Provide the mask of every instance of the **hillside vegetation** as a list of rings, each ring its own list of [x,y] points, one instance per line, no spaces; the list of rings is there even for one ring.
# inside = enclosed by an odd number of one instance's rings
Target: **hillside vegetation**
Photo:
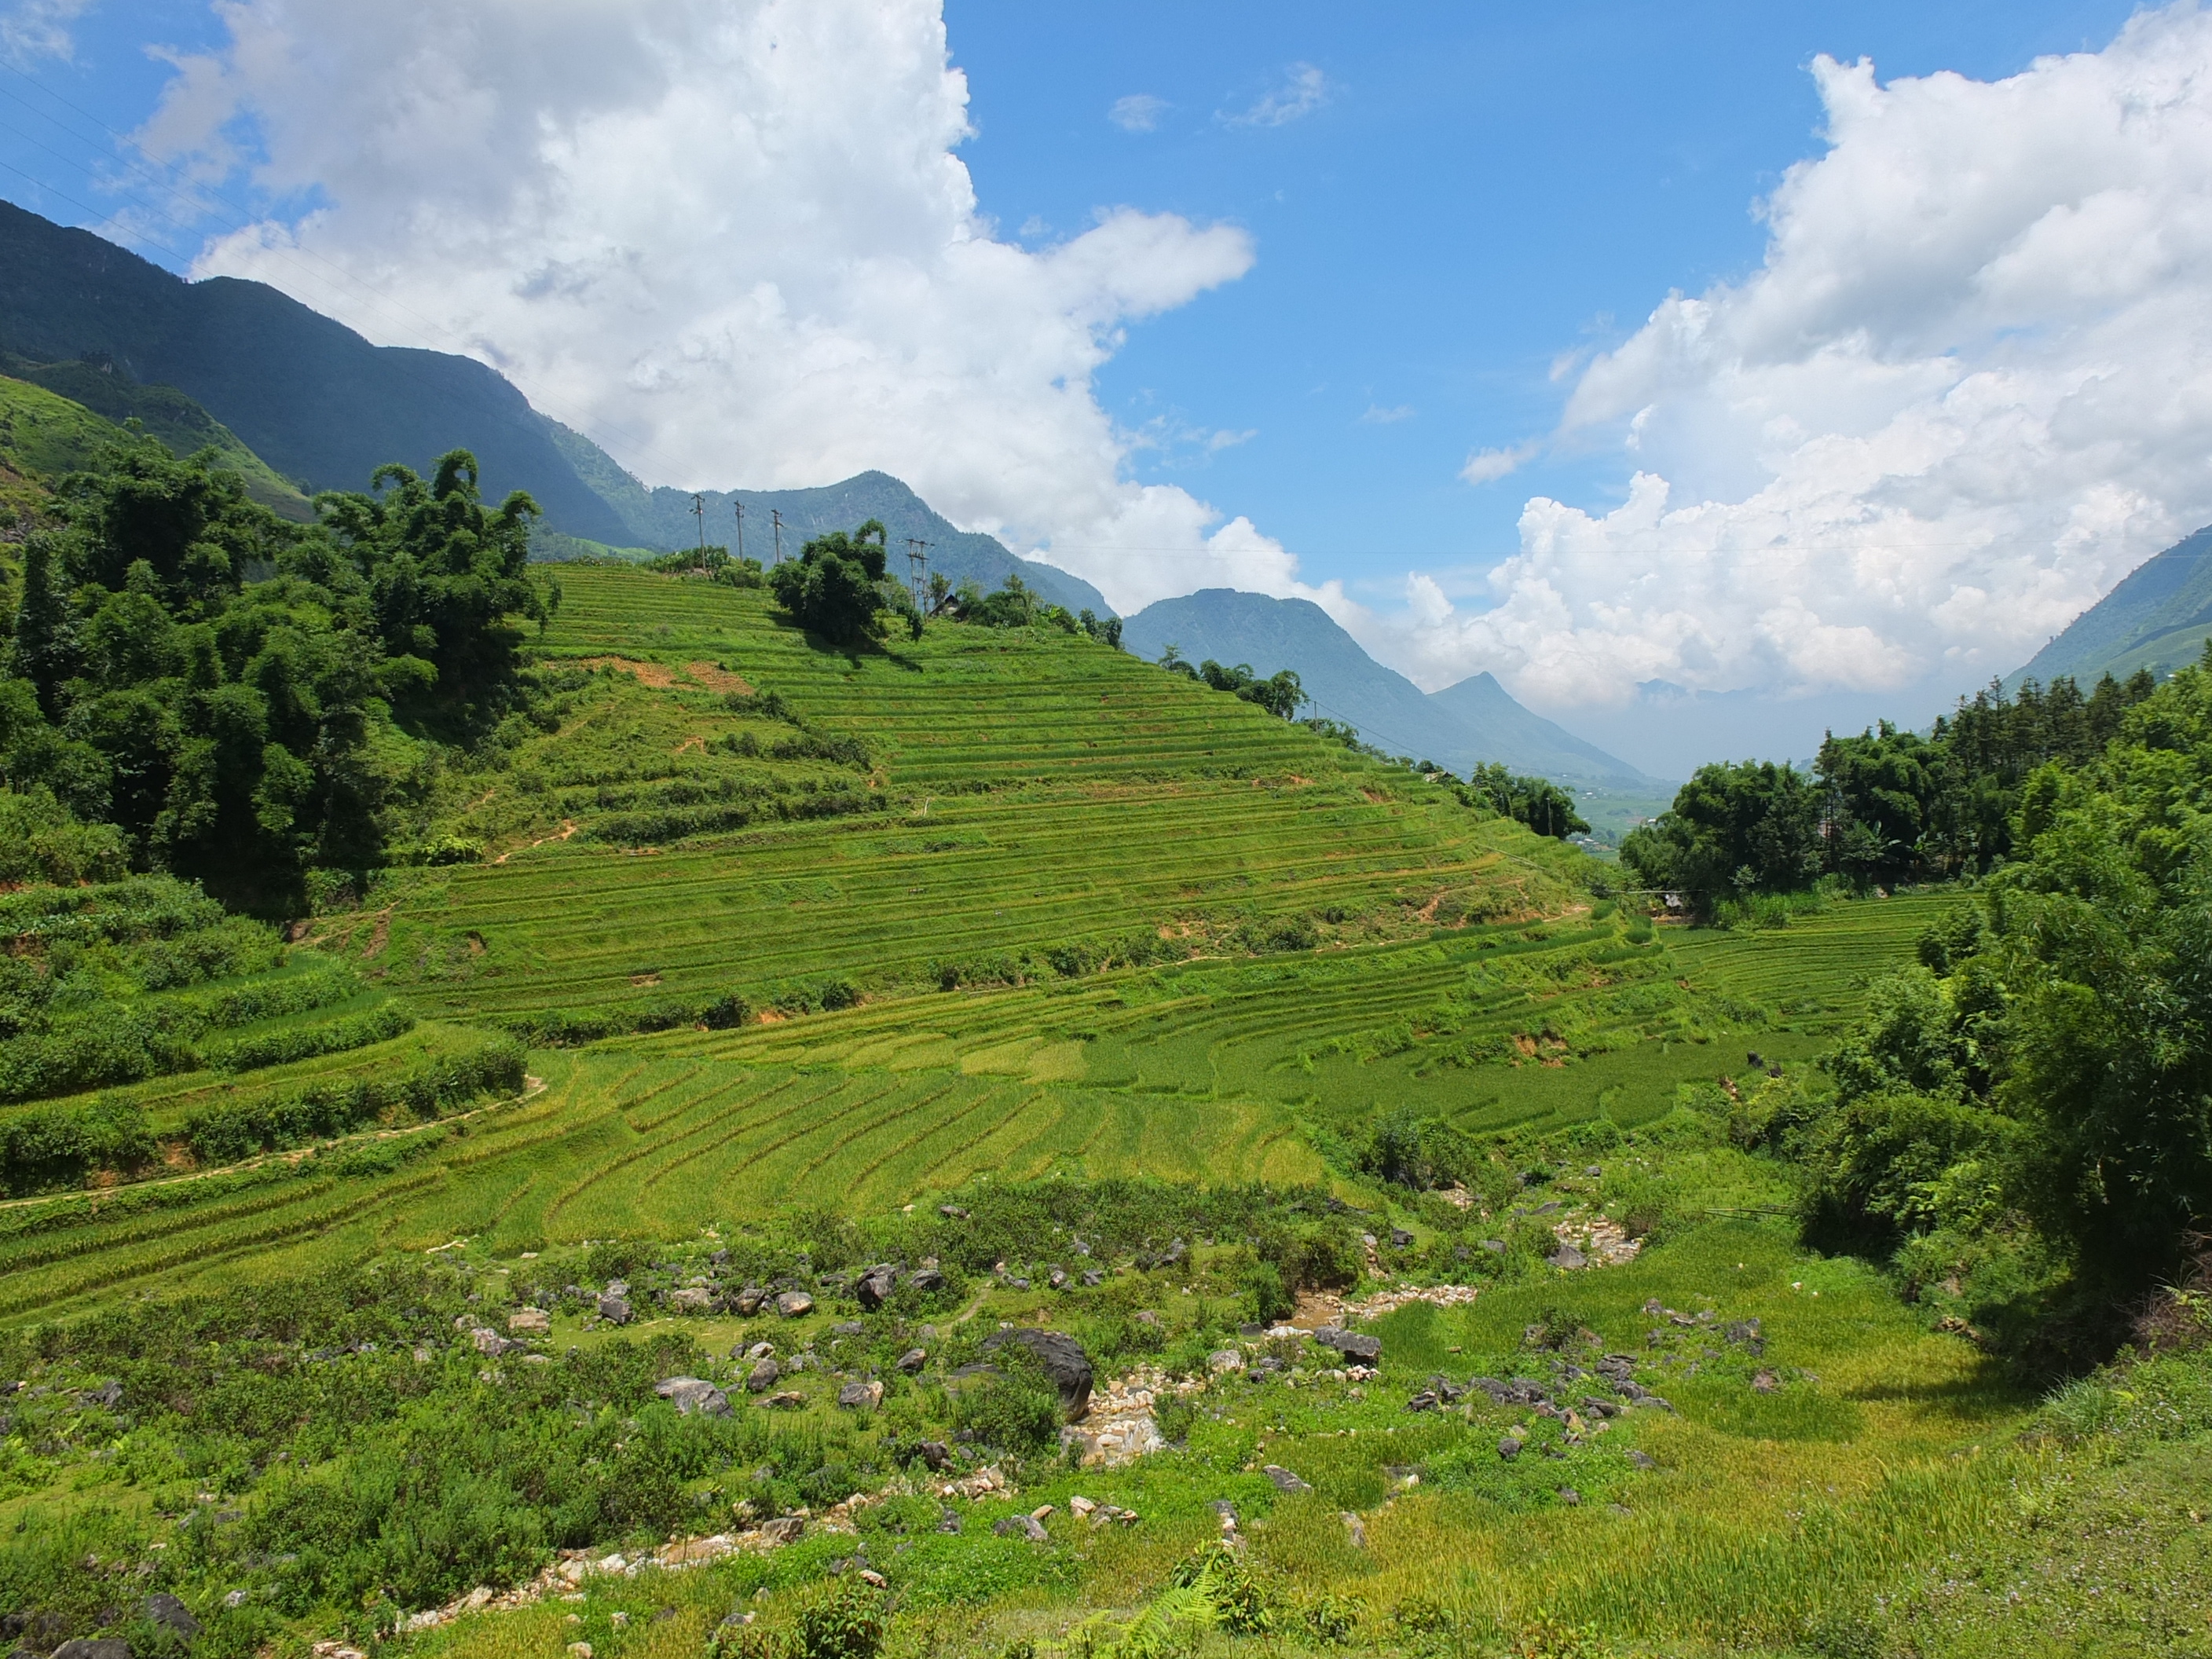
[[[868,612],[833,642],[800,575],[575,562],[546,581],[524,566],[531,503],[485,504],[465,454],[283,522],[227,474],[137,447],[54,489],[28,469],[0,738],[0,1620],[40,1659],[80,1637],[127,1640],[130,1657],[557,1659],[871,1659],[878,1655],[1457,1654],[1569,1656],[2202,1653],[2211,1562],[2194,1494],[2212,1437],[2211,1324],[2186,1225],[2203,1193],[2196,980],[2207,671],[2105,710],[2109,744],[2055,750],[2003,703],[2005,831],[1974,889],[1762,890],[1754,876],[1688,919],[1511,815],[1522,779],[1451,781],[1382,761],[1238,691],[1145,663],[1046,608],[964,602],[925,620],[866,582],[865,526],[805,562]],[[1767,847],[1757,821],[1679,808],[1663,834]],[[1851,778],[1908,762],[1958,782],[1885,732]],[[198,515],[168,542],[126,509],[152,501]]]

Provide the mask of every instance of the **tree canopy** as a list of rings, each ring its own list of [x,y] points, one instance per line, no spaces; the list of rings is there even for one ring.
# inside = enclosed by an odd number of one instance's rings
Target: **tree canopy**
[[[881,521],[871,519],[853,532],[834,532],[805,543],[798,559],[779,564],[769,573],[769,584],[779,605],[805,630],[836,645],[848,646],[884,639],[892,617],[902,617],[914,636],[920,637],[922,619],[902,586],[886,579],[887,530]]]

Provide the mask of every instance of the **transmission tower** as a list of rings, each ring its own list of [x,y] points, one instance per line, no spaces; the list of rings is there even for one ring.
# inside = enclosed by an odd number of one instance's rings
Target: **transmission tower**
[[[736,553],[741,563],[744,556],[743,532],[744,508],[742,501],[732,500],[736,522]]]
[[[690,510],[697,521],[699,548],[702,563],[705,547],[704,538],[704,509],[703,495],[694,492]]]
[[[775,562],[779,565],[781,560],[781,520],[779,509],[772,509],[771,514],[775,541]]]
[[[918,613],[922,611],[925,601],[926,587],[925,584],[927,550],[933,544],[918,538],[906,538],[915,605]]]

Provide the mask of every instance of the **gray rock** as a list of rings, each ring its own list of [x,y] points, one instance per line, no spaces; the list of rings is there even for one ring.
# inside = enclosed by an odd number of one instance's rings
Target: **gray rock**
[[[619,1326],[629,1323],[633,1316],[632,1307],[626,1296],[609,1291],[601,1295],[597,1300],[597,1312],[602,1320]]]
[[[779,1294],[775,1299],[775,1304],[778,1313],[784,1317],[799,1317],[811,1312],[815,1305],[814,1299],[809,1293],[799,1291],[789,1291]]]
[[[709,1381],[687,1376],[676,1376],[661,1380],[655,1386],[656,1395],[674,1404],[680,1415],[702,1414],[711,1416],[726,1416],[732,1407],[726,1394]]]
[[[1481,1240],[1479,1246],[1484,1250],[1496,1255],[1504,1255],[1506,1252],[1506,1244],[1501,1240]]]
[[[1517,1437],[1510,1434],[1500,1438],[1497,1446],[1498,1454],[1502,1460],[1510,1462],[1517,1457],[1523,1448],[1523,1442]]]
[[[961,1519],[957,1512],[950,1507],[943,1508],[936,1529],[939,1534],[957,1534],[962,1531]]]
[[[969,1212],[965,1208],[953,1204],[947,1203],[939,1206],[939,1212],[941,1216],[951,1219],[969,1219]]]
[[[201,1624],[179,1599],[168,1592],[156,1592],[147,1596],[143,1603],[144,1614],[149,1620],[171,1631],[188,1644],[201,1633]]]
[[[1313,1331],[1312,1340],[1317,1345],[1335,1350],[1347,1358],[1370,1364],[1380,1358],[1382,1345],[1379,1338],[1368,1334],[1346,1331],[1335,1327],[1324,1325]]]
[[[769,1395],[763,1403],[769,1409],[796,1409],[805,1407],[806,1396],[796,1391],[786,1390]]]
[[[882,1382],[871,1380],[847,1383],[839,1392],[837,1404],[843,1408],[872,1412],[880,1404],[884,1391]]]
[[[1096,1373],[1091,1360],[1077,1340],[1062,1334],[1025,1328],[1012,1328],[993,1333],[981,1345],[988,1352],[1009,1342],[1028,1348],[1054,1386],[1068,1421],[1075,1421],[1085,1413]]]
[[[917,1449],[927,1466],[933,1472],[941,1472],[953,1462],[953,1456],[950,1449],[943,1443],[933,1441],[921,1442]]]
[[[892,1294],[897,1285],[897,1270],[890,1264],[879,1264],[865,1270],[854,1288],[856,1297],[864,1309],[872,1310],[880,1306]]]
[[[1395,1227],[1390,1231],[1390,1243],[1394,1248],[1401,1249],[1410,1248],[1415,1241],[1413,1233],[1407,1230]]]
[[[927,1350],[918,1346],[910,1349],[902,1354],[896,1362],[896,1367],[900,1371],[909,1374],[916,1373],[922,1370],[927,1362]]]
[[[1777,1373],[1771,1370],[1763,1369],[1756,1373],[1750,1382],[1753,1390],[1764,1394],[1771,1394],[1778,1390],[1781,1385],[1780,1380]]]
[[[127,1642],[118,1638],[80,1638],[64,1642],[53,1650],[52,1659],[132,1659],[132,1651]]]
[[[471,1340],[478,1352],[489,1357],[498,1358],[513,1349],[519,1349],[526,1345],[501,1336],[495,1332],[487,1328],[480,1328],[471,1334]]]
[[[1555,1267],[1565,1270],[1581,1269],[1587,1266],[1588,1259],[1582,1251],[1571,1243],[1563,1243],[1547,1257],[1548,1263]]]
[[[860,1321],[848,1321],[834,1323],[830,1329],[833,1335],[842,1337],[851,1337],[865,1334],[866,1326]]]
[[[1631,1449],[1626,1455],[1631,1463],[1640,1469],[1651,1470],[1659,1468],[1656,1460],[1649,1454],[1640,1449]]]
[[[705,1287],[687,1287],[676,1290],[670,1295],[670,1305],[672,1310],[680,1314],[702,1314],[712,1310],[714,1299],[713,1292]]]
[[[1105,1275],[1102,1271],[1095,1269],[1085,1271],[1081,1276],[1081,1284],[1086,1287],[1094,1287],[1103,1283]]]
[[[1069,1282],[1069,1276],[1064,1269],[1054,1266],[1048,1273],[1047,1282],[1049,1288],[1054,1291],[1061,1291],[1066,1289]]]
[[[1279,1465],[1267,1464],[1261,1470],[1279,1492],[1289,1493],[1310,1492],[1313,1489],[1310,1485],[1296,1474]]]
[[[1023,1515],[1005,1517],[994,1525],[993,1532],[1002,1536],[1024,1536],[1035,1544],[1048,1542],[1048,1534],[1041,1522],[1033,1516]]]
[[[922,1291],[932,1291],[942,1288],[946,1281],[944,1275],[938,1268],[926,1267],[916,1269],[907,1276],[908,1287]]]
[[[746,1347],[732,1349],[731,1358],[734,1359],[741,1358],[755,1361],[770,1357],[774,1352],[774,1345],[767,1340],[759,1340]]]
[[[763,1357],[754,1364],[746,1377],[744,1386],[750,1393],[759,1394],[772,1389],[782,1375],[781,1368],[773,1358]]]
[[[793,1515],[773,1518],[763,1522],[759,1530],[763,1542],[772,1545],[785,1545],[797,1541],[804,1532],[805,1520]]]
[[[1348,1540],[1352,1547],[1364,1549],[1367,1546],[1367,1538],[1363,1520],[1357,1514],[1349,1511],[1342,1513],[1340,1517],[1346,1528]]]
[[[769,1297],[769,1292],[765,1288],[757,1285],[748,1285],[738,1292],[733,1303],[736,1311],[743,1316],[750,1317],[757,1314]]]
[[[1238,1522],[1238,1516],[1235,1506],[1229,1499],[1218,1498],[1211,1501],[1210,1506],[1218,1516],[1233,1526]]]
[[[1558,1496],[1562,1504],[1570,1506],[1578,1506],[1581,1502],[1581,1496],[1577,1489],[1566,1486],[1558,1489]]]
[[[123,1388],[118,1381],[111,1380],[78,1392],[77,1398],[81,1404],[113,1410],[120,1406],[123,1399]]]

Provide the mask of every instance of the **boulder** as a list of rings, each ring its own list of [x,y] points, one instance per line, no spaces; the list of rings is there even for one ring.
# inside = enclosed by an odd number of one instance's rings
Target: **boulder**
[[[1012,1328],[993,1333],[981,1345],[988,1352],[1009,1342],[1029,1349],[1055,1388],[1068,1421],[1075,1421],[1086,1413],[1095,1374],[1090,1357],[1075,1339],[1062,1334],[1027,1328]]]
[[[1401,1249],[1410,1249],[1415,1241],[1413,1234],[1407,1230],[1394,1227],[1390,1232],[1390,1242],[1393,1248]]]
[[[941,1472],[953,1462],[953,1457],[950,1449],[943,1443],[933,1441],[921,1442],[917,1449],[923,1461],[933,1472]]]
[[[1585,1267],[1588,1264],[1588,1259],[1581,1250],[1573,1244],[1563,1242],[1547,1258],[1549,1264],[1562,1270],[1575,1270]]]
[[[1497,1447],[1498,1454],[1502,1460],[1510,1462],[1517,1456],[1523,1448],[1523,1442],[1516,1436],[1509,1434],[1499,1440]]]
[[[802,1407],[805,1405],[805,1395],[796,1391],[787,1390],[769,1395],[763,1403],[769,1409],[793,1409]]]
[[[498,1358],[510,1350],[523,1346],[501,1336],[489,1328],[480,1328],[471,1333],[471,1340],[477,1351],[489,1357]]]
[[[781,1546],[797,1541],[804,1532],[805,1520],[793,1515],[773,1518],[763,1522],[758,1530],[763,1542],[773,1546]]]
[[[727,1416],[731,1408],[726,1395],[709,1381],[687,1376],[665,1378],[654,1386],[657,1396],[672,1402],[682,1416],[696,1413],[712,1416]]]
[[[836,1403],[842,1408],[872,1412],[880,1404],[884,1391],[881,1382],[870,1380],[848,1383],[840,1389]]]
[[[1288,1493],[1310,1492],[1313,1489],[1310,1485],[1296,1474],[1279,1465],[1269,1464],[1263,1467],[1261,1472],[1274,1486],[1279,1492]]]
[[[143,1605],[145,1615],[150,1621],[172,1632],[187,1644],[201,1634],[201,1624],[179,1599],[168,1592],[156,1592],[146,1597]]]
[[[783,1373],[774,1358],[763,1357],[753,1364],[746,1377],[744,1386],[749,1393],[760,1394],[772,1389]]]
[[[507,1317],[508,1333],[519,1336],[547,1335],[550,1329],[550,1317],[545,1310],[533,1307],[518,1310]]]
[[[52,1659],[132,1659],[132,1651],[127,1642],[118,1638],[79,1638],[65,1641],[54,1649]]]
[[[1352,1359],[1370,1364],[1379,1358],[1382,1352],[1382,1340],[1372,1335],[1346,1331],[1335,1327],[1324,1325],[1313,1331],[1311,1340],[1317,1345],[1333,1349]]]
[[[1208,1353],[1206,1364],[1211,1371],[1220,1373],[1239,1369],[1243,1363],[1243,1356],[1237,1349],[1224,1348]]]
[[[77,1398],[82,1404],[113,1410],[121,1406],[124,1392],[119,1381],[110,1380],[78,1392]]]
[[[933,1291],[942,1288],[945,1282],[944,1273],[935,1267],[924,1267],[915,1270],[908,1275],[906,1282],[908,1287],[921,1291]]]
[[[768,1290],[757,1285],[747,1285],[737,1293],[733,1306],[741,1316],[750,1317],[757,1314],[769,1296]]]
[[[865,1334],[866,1328],[862,1322],[854,1321],[835,1322],[830,1328],[832,1335],[839,1337],[852,1337]]]
[[[916,1373],[922,1370],[927,1361],[927,1350],[918,1346],[910,1349],[902,1354],[896,1362],[896,1367],[900,1371],[909,1374]]]
[[[627,1296],[609,1291],[600,1295],[597,1301],[597,1312],[602,1320],[617,1325],[628,1324],[633,1316],[632,1308]]]
[[[969,1212],[966,1208],[947,1202],[938,1206],[940,1215],[950,1219],[965,1219],[969,1218]]]
[[[1048,1542],[1048,1534],[1040,1521],[1031,1516],[1023,1515],[1005,1517],[994,1525],[993,1531],[1000,1536],[1024,1536],[1035,1544]]]
[[[672,1310],[680,1314],[703,1314],[712,1310],[714,1299],[713,1291],[708,1288],[692,1286],[677,1289],[670,1296],[670,1305]]]
[[[774,1352],[774,1344],[762,1340],[743,1349],[741,1356],[739,1351],[733,1348],[731,1357],[734,1359],[741,1357],[750,1360],[756,1361],[770,1357]]]
[[[789,1291],[779,1294],[775,1300],[778,1314],[785,1317],[802,1316],[812,1311],[815,1306],[814,1298],[807,1292],[798,1291]]]
[[[855,1295],[864,1309],[872,1310],[878,1308],[894,1293],[897,1282],[896,1268],[889,1264],[879,1264],[865,1270],[854,1287]]]

